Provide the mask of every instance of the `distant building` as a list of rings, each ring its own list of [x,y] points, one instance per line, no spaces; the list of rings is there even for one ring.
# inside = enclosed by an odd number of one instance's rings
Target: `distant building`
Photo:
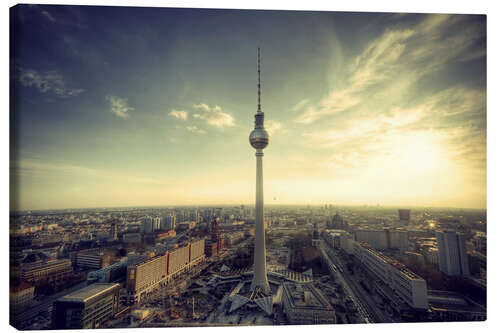
[[[338,213],[338,211],[332,218],[332,219],[327,221],[327,229],[339,229],[344,230],[348,229],[348,225]]]
[[[147,216],[142,218],[142,227],[141,229],[142,233],[152,233],[154,229],[153,226],[153,219],[151,216]]]
[[[438,265],[438,253],[439,253],[437,248],[433,247],[427,247],[422,250],[424,258],[426,262],[432,265]]]
[[[319,235],[318,224],[316,221],[314,224],[314,229],[312,235],[312,241],[311,245],[314,247],[319,247],[320,245],[320,240]]]
[[[333,308],[323,294],[319,290],[308,284],[299,284],[287,282],[283,284],[283,294],[282,299],[284,312],[289,324],[296,325],[319,324],[335,324],[335,313]]]
[[[408,249],[408,232],[401,230],[393,230],[385,229],[381,230],[365,229],[360,229],[355,231],[355,240],[359,242],[365,242],[371,245],[374,249],[378,250],[387,249],[400,249],[402,252]]]
[[[207,257],[211,257],[217,255],[225,246],[225,238],[220,235],[219,226],[217,218],[213,217],[211,223],[211,238],[205,242],[205,254]]]
[[[140,233],[125,233],[127,234],[123,234],[122,239],[123,243],[133,243],[131,244],[141,243],[142,241],[142,237]]]
[[[160,241],[164,239],[171,238],[175,237],[176,235],[176,231],[174,230],[169,230],[167,231],[162,231],[155,233],[155,241]]]
[[[353,253],[352,244],[353,240],[353,236],[345,230],[340,230],[330,229],[324,231],[324,237],[331,247],[344,250],[346,253],[351,254]]]
[[[161,220],[160,224],[161,230],[172,230],[176,228],[176,217],[175,213],[172,213],[168,215],[162,217]]]
[[[120,284],[95,283],[57,299],[53,304],[52,317],[52,329],[92,329],[101,327],[101,325],[111,318],[118,312]]]
[[[111,241],[117,241],[118,239],[118,229],[116,223],[113,222],[111,225],[109,239]]]
[[[196,225],[197,224],[193,221],[189,221],[191,222],[182,222],[178,224],[176,228],[180,231],[184,231],[194,229]]]
[[[153,218],[153,227],[152,225],[153,231],[161,230],[161,217],[157,217],[159,216]]]
[[[224,235],[225,241],[226,244],[230,246],[235,244],[239,242],[245,238],[245,232],[243,231],[235,231],[237,232],[232,232]]]
[[[410,209],[399,209],[398,211],[400,224],[404,226],[408,226],[410,222]]]
[[[440,271],[450,276],[469,276],[470,274],[468,254],[467,255],[465,235],[451,231],[437,231],[436,236],[438,247],[438,259]]]

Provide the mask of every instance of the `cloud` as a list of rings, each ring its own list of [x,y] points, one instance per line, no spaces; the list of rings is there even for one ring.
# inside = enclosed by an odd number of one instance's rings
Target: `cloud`
[[[168,114],[178,119],[180,119],[186,121],[188,117],[188,113],[186,111],[180,110],[173,110]]]
[[[209,125],[217,127],[217,128],[230,127],[234,126],[234,117],[231,115],[222,111],[221,107],[217,105],[211,108],[209,105],[201,103],[202,104],[195,104],[194,107],[203,111],[203,112],[199,113],[195,113],[193,116],[194,118],[206,121]]]
[[[208,112],[210,111],[210,107],[206,104],[202,103],[198,104],[193,105],[193,107],[197,109],[201,109]]]
[[[339,173],[350,175],[365,169],[385,167],[388,171],[391,165],[400,165],[400,172],[405,173],[409,169],[415,174],[427,168],[430,163],[441,163],[442,167],[434,165],[435,169],[444,170],[445,166],[451,169],[463,168],[470,175],[484,172],[486,165],[486,92],[482,90],[467,89],[463,87],[451,87],[425,97],[419,104],[408,108],[394,107],[387,112],[373,115],[347,117],[343,123],[329,129],[311,131],[303,134],[303,145],[333,152],[330,158],[320,164]],[[399,160],[402,156],[408,161],[412,160],[416,165],[405,164]],[[419,162],[417,157],[423,157]]]
[[[424,76],[440,69],[452,62],[466,61],[485,56],[486,47],[477,47],[485,35],[484,24],[476,22],[465,22],[466,18],[460,15],[427,15],[418,23],[407,26],[395,24],[369,43],[360,53],[344,66],[342,71],[336,74],[339,79],[334,89],[330,90],[324,97],[317,102],[312,104],[295,119],[296,123],[311,124],[321,118],[335,115],[345,112],[358,112],[364,109],[372,109],[375,104],[380,109],[390,110],[395,104],[404,102],[405,98],[415,87],[417,82]]]
[[[109,110],[117,116],[125,119],[129,117],[129,111],[132,111],[136,109],[130,106],[129,107],[127,100],[122,98],[110,95],[109,95],[105,97],[107,98],[106,99],[109,103],[111,109]]]
[[[302,110],[303,108],[309,101],[308,99],[304,99],[300,101],[295,105],[291,108],[292,113],[293,112],[296,112]]]
[[[205,134],[206,132],[205,130],[201,129],[196,126],[188,126],[186,127],[188,131],[195,133],[201,134]]]
[[[24,177],[32,177],[30,176],[45,177],[55,174],[59,177],[64,176],[69,176],[78,179],[84,177],[94,179],[120,182],[123,183],[137,183],[159,185],[167,185],[172,180],[161,175],[161,178],[153,177],[149,174],[132,174],[129,172],[118,172],[117,170],[103,169],[97,169],[81,165],[75,164],[60,163],[51,161],[45,161],[34,159],[13,159],[10,163],[10,168],[11,172]]]
[[[28,87],[33,87],[37,88],[40,92],[44,93],[48,93],[50,92],[62,98],[70,97],[79,95],[84,91],[83,89],[69,88],[67,87],[63,78],[61,74],[56,71],[48,71],[41,73],[37,71],[32,69],[28,69],[20,68],[17,76],[19,81],[23,86]]]
[[[280,122],[272,120],[268,120],[267,122],[266,120],[265,128],[270,135],[282,129],[283,126],[282,125]]]

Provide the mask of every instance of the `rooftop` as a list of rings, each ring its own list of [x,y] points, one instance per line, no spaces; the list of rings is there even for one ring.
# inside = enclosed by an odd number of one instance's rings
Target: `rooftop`
[[[373,255],[376,256],[382,260],[386,262],[407,276],[412,279],[416,279],[423,280],[422,278],[410,270],[403,264],[397,260],[389,257],[380,252],[375,250],[368,244],[364,242],[359,242],[360,245]]]
[[[12,286],[11,287],[11,292],[16,293],[14,292],[18,292],[31,288],[33,288],[33,286],[24,281],[21,281],[18,285]]]
[[[284,289],[291,299],[294,307],[315,308],[319,308],[327,310],[333,309],[330,304],[321,293],[320,291],[313,287],[309,285],[302,285],[291,283],[284,283]]]
[[[104,293],[120,286],[118,283],[95,283],[90,285],[59,298],[58,301],[73,302],[84,302],[82,303],[88,302],[91,298],[96,297]]]

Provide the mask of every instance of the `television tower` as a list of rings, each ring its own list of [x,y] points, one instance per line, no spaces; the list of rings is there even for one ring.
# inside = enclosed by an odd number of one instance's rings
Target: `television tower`
[[[255,127],[249,136],[249,140],[252,147],[256,149],[256,198],[255,221],[255,234],[254,257],[254,274],[251,286],[251,290],[260,290],[265,293],[270,293],[270,289],[267,276],[266,261],[265,234],[263,207],[263,175],[262,164],[263,150],[268,144],[269,140],[269,136],[264,127],[264,114],[261,109],[260,58],[260,48],[258,48],[258,107],[255,116]]]

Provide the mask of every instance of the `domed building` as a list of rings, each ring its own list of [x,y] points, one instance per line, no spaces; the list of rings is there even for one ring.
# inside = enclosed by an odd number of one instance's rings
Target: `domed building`
[[[344,222],[343,218],[337,212],[332,218],[331,220],[327,221],[327,229],[340,229],[345,230],[349,227],[348,226],[347,222]]]

